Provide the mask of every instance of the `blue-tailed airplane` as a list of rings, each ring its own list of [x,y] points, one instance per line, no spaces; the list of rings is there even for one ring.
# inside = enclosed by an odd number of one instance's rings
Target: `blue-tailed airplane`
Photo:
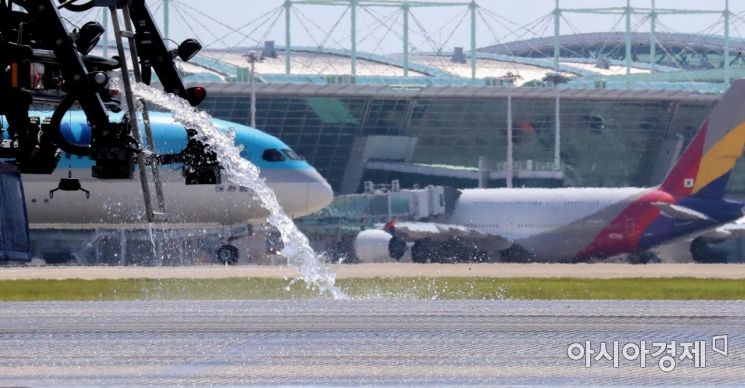
[[[99,180],[91,176],[91,168],[95,162],[89,158],[63,153],[54,174],[22,174],[30,228],[68,228],[82,226],[137,228],[147,224],[141,187],[138,179],[112,180]],[[156,150],[164,162],[171,158],[170,164],[162,164],[160,174],[167,206],[167,222],[174,227],[196,227],[225,226],[263,222],[268,214],[251,191],[223,179],[219,184],[186,184],[182,164],[177,156],[185,150],[189,141],[183,125],[176,123],[169,113],[150,112],[150,121]],[[260,175],[275,193],[279,203],[290,217],[300,217],[314,212],[328,205],[334,199],[331,187],[314,168],[277,138],[251,127],[216,119],[213,123],[221,128],[235,130],[236,144],[243,147],[241,156],[260,168]],[[66,140],[79,144],[91,144],[91,134],[85,115],[80,110],[67,113],[61,125],[61,131]],[[79,180],[83,191],[54,191],[61,179],[69,177]],[[53,112],[30,112],[30,117],[39,117],[42,121]]]

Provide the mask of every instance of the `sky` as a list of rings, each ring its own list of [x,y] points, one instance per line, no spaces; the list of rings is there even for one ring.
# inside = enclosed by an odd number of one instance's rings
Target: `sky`
[[[169,37],[176,41],[195,36],[207,48],[226,48],[252,46],[267,40],[274,40],[279,47],[285,43],[285,16],[282,6],[285,0],[170,0]],[[476,23],[477,46],[482,47],[501,42],[553,35],[553,13],[557,0],[476,0],[479,7]],[[456,1],[438,0],[451,5],[447,7],[412,8],[409,23],[409,39],[411,52],[451,51],[454,46],[470,47],[470,14],[467,5],[453,5],[466,3],[470,0]],[[350,10],[348,6],[294,4],[290,13],[292,45],[349,49],[351,38]],[[365,5],[357,9],[357,34],[358,50],[379,54],[401,53],[403,49],[403,12],[398,7],[377,7]],[[655,0],[657,9],[692,9],[718,12],[702,15],[659,15],[657,30],[664,32],[680,32],[722,35],[724,30],[722,12],[726,0]],[[624,15],[590,14],[563,12],[561,22],[561,34],[594,32],[625,31]],[[561,0],[561,8],[572,9],[626,7],[626,0]],[[745,38],[745,0],[730,0],[730,9],[733,14],[730,35],[737,38]],[[146,0],[163,30],[164,0]],[[648,32],[650,28],[648,16],[636,15],[632,18],[632,31]],[[84,17],[74,15],[69,18],[76,23],[100,17],[100,11],[92,11]],[[631,0],[631,7],[650,8],[652,0]]]

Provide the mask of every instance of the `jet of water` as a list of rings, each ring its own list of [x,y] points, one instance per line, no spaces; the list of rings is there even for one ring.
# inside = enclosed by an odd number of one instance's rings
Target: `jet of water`
[[[308,239],[296,226],[279,205],[275,194],[259,175],[259,168],[240,156],[240,150],[235,144],[235,132],[228,132],[215,126],[210,115],[205,112],[198,111],[185,100],[179,97],[137,82],[132,89],[136,96],[169,110],[176,121],[198,132],[199,139],[217,154],[217,158],[223,169],[224,176],[233,183],[247,187],[253,191],[270,214],[267,221],[280,232],[284,247],[281,254],[288,259],[288,264],[297,268],[309,288],[315,288],[321,291],[330,293],[334,299],[346,299],[345,293],[335,285],[335,275],[326,264],[321,262],[309,243]]]

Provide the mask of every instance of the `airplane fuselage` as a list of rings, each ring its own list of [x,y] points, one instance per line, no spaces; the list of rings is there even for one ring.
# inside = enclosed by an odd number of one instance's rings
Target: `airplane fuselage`
[[[133,179],[113,180],[101,180],[92,177],[91,168],[93,161],[88,158],[63,153],[54,174],[22,174],[28,216],[31,227],[54,228],[75,227],[79,225],[102,225],[134,228],[146,226],[143,192],[136,170]],[[315,169],[291,151],[288,146],[276,138],[253,128],[214,119],[215,124],[223,128],[234,128],[236,145],[242,148],[241,156],[259,167],[261,177],[274,192],[280,205],[290,217],[298,217],[312,213],[328,205],[334,196],[331,187]],[[200,225],[205,226],[230,225],[263,222],[268,213],[251,190],[223,179],[221,184],[186,184],[181,164],[161,165],[160,172],[166,204],[166,220],[175,227]],[[160,154],[178,153],[185,148],[188,140],[184,127],[174,121],[169,114],[151,112],[150,118],[157,150]],[[63,135],[70,141],[83,144],[90,142],[90,131],[82,112],[68,113],[62,125]],[[81,191],[55,191],[51,198],[50,193],[67,174],[80,181],[82,188],[90,192],[90,199]],[[43,118],[49,112],[33,112]],[[266,157],[267,151],[271,152],[273,157]]]
[[[527,260],[542,261],[565,261],[607,257],[623,253],[635,253],[688,234],[734,220],[742,216],[742,203],[725,200],[698,200],[691,198],[678,198],[657,188],[562,188],[558,189],[480,189],[464,190],[447,222],[479,230],[485,233],[509,239],[529,256]],[[660,204],[675,204],[684,206],[705,215],[707,219],[678,219],[662,214]]]
[[[139,179],[115,180],[102,180],[91,178],[90,168],[71,169],[72,177],[80,179],[82,187],[91,192],[88,199],[83,192],[56,191],[50,199],[49,191],[57,187],[60,178],[67,177],[68,169],[59,168],[53,175],[22,174],[28,216],[32,227],[71,227],[82,224],[145,226],[146,218],[141,185]],[[166,221],[171,224],[216,225],[232,225],[261,222],[269,215],[253,193],[245,187],[228,182],[217,184],[186,185],[179,170],[170,170],[164,167],[161,171],[166,208]],[[320,193],[321,177],[314,169],[289,171],[262,171],[261,175],[275,194],[286,213],[293,218],[308,214],[325,206],[330,194]]]

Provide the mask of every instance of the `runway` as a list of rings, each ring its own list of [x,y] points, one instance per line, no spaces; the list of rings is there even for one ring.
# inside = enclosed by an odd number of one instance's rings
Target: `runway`
[[[640,265],[605,263],[583,264],[526,264],[504,263],[453,264],[374,263],[376,264],[342,264],[332,265],[331,269],[339,279],[351,278],[438,277],[475,277],[508,278],[524,277],[539,278],[576,278],[599,279],[630,278],[663,278],[682,277],[720,279],[745,279],[745,264],[654,264]],[[158,266],[148,267],[126,266],[94,266],[0,267],[0,280],[37,279],[108,279],[149,278],[154,279],[177,278],[202,279],[240,277],[277,278],[293,278],[300,275],[296,269],[286,266],[255,265],[222,266],[216,265],[170,267]]]
[[[335,385],[552,384],[732,384],[745,382],[745,302],[483,301],[341,301],[315,300],[307,301],[62,302],[0,303],[0,385],[270,384]],[[692,361],[680,361],[671,372],[663,372],[651,355],[646,356],[647,368],[639,367],[639,361],[620,360],[618,368],[607,360],[595,361],[586,369],[584,360],[571,360],[567,354],[569,344],[591,341],[593,349],[601,342],[611,344],[615,340],[622,344],[644,341],[654,351],[651,343],[707,341],[705,368],[694,368]],[[728,335],[727,357],[710,350],[712,336]]]

